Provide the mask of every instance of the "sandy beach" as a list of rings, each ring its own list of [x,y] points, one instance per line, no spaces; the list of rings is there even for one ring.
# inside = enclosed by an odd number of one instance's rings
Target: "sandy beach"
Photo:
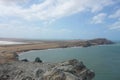
[[[75,47],[87,47],[96,45],[111,44],[112,42],[106,39],[96,39],[92,40],[84,41],[79,40],[75,40],[61,41],[47,41],[39,42],[39,41],[37,42],[33,41],[35,42],[30,42],[26,44],[17,44],[14,42],[12,42],[16,44],[6,45],[7,44],[3,45],[0,45],[0,63],[1,63],[17,60],[16,56],[17,57],[18,57],[17,54],[21,54],[20,53],[32,50],[40,50],[49,49],[60,48]]]

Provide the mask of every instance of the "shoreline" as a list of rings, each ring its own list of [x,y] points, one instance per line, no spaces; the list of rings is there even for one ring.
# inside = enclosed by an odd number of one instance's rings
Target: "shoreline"
[[[24,52],[34,51],[38,51],[45,50],[49,50],[62,49],[67,49],[65,48],[50,48],[48,49],[44,49],[32,50],[25,51],[21,52],[23,51],[16,53],[19,55],[26,53]],[[77,47],[66,47],[69,48],[86,48],[84,47],[79,46]],[[98,46],[97,44],[96,46]],[[89,47],[91,47],[90,45]]]
[[[87,47],[78,46],[74,47],[70,47],[62,48],[63,47],[54,48],[42,49],[34,49],[28,50],[17,52],[16,52],[18,55],[23,54],[26,52],[32,51],[36,51],[47,50],[49,50],[60,49],[73,48],[89,48]],[[102,46],[108,46],[108,44],[103,44],[105,45],[99,45],[89,46],[89,47]],[[111,43],[111,45],[112,45],[112,44]]]
[[[62,49],[63,48],[75,48],[80,47],[80,48],[84,47],[82,48],[86,47],[95,46],[102,45],[113,44],[113,42],[106,39],[93,39],[95,40],[81,41],[75,41],[77,40],[73,41],[51,41],[40,43],[42,42],[38,43],[32,43],[26,44],[10,45],[4,45],[0,46],[0,63],[4,63],[18,60],[18,56],[17,55],[21,54],[21,53],[30,51],[35,50],[45,50],[49,49],[48,50],[60,48]]]
[[[41,49],[35,50],[31,50],[20,52],[19,51],[18,56],[21,55],[23,55],[27,53],[25,52],[37,51],[45,50],[49,50],[62,49],[67,49],[65,48],[50,48],[48,49]],[[107,45],[109,44],[105,44],[103,45],[97,45],[86,47],[79,46],[73,47],[66,47],[69,48],[85,48],[94,47],[99,46],[97,47],[102,46],[109,46],[114,44]]]

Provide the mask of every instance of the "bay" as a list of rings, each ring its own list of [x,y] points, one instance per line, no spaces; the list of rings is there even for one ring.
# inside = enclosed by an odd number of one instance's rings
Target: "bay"
[[[56,49],[40,50],[36,50],[25,52],[20,54],[19,57],[20,61],[22,59],[28,59],[30,61],[35,61],[33,60],[37,57],[40,57],[43,62],[53,62],[51,63],[59,62],[72,59],[77,59],[83,61],[86,66],[90,69],[94,70],[95,74],[96,74],[94,80],[120,80],[120,43],[116,43],[118,44],[109,45],[97,46],[88,47],[84,48],[76,47],[78,48],[60,48]]]

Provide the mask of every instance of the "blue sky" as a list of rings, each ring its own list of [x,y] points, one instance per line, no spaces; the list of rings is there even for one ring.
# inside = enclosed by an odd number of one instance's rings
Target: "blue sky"
[[[0,0],[0,37],[11,38],[19,38],[38,39],[84,39],[103,38],[107,38],[113,40],[120,40],[120,0]]]

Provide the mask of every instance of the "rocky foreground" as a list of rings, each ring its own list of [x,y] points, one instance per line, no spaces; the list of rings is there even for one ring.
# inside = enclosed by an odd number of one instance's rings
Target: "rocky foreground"
[[[44,63],[32,62],[16,61],[8,63],[2,64],[0,64],[0,80],[92,80],[94,78],[95,74],[92,70],[86,68],[86,67],[83,63],[82,61],[79,61],[75,59],[71,60],[59,63],[51,64],[53,63]]]

